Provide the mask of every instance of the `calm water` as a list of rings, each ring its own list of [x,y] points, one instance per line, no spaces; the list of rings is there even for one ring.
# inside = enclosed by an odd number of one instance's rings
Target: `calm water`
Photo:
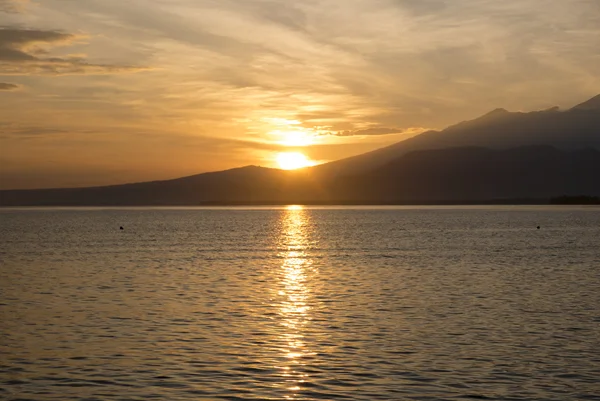
[[[250,209],[0,210],[0,400],[188,400],[211,399],[238,400],[472,400],[600,400],[600,208],[282,208]]]

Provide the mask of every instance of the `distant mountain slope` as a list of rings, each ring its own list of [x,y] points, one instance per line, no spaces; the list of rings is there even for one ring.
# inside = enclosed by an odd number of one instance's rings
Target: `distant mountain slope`
[[[600,149],[600,95],[591,99],[566,111],[560,111],[557,107],[545,110],[526,113],[520,112],[510,112],[503,109],[497,109],[474,120],[462,122],[440,131],[429,131],[393,145],[364,154],[314,167],[316,173],[325,176],[354,174],[374,169],[411,151],[471,146],[499,149],[536,145],[547,145],[567,150],[590,148]]]
[[[412,152],[369,173],[338,180],[335,192],[346,199],[362,202],[378,201],[395,203],[409,201],[427,202],[436,201],[477,201],[511,199],[548,199],[561,195],[600,195],[600,151],[593,149],[566,151],[547,146],[531,146],[500,150],[472,147]]]
[[[573,106],[573,110],[595,110],[600,111],[600,94],[591,99],[574,107]]]
[[[16,190],[0,191],[0,205],[37,205],[41,206],[64,205],[96,205],[100,206],[127,205],[193,205],[209,203],[229,203],[276,202],[288,196],[293,196],[296,190],[301,187],[301,182],[310,181],[303,177],[304,171],[287,171],[251,166],[229,170],[202,174],[170,180],[100,187],[32,190]]]
[[[203,174],[174,180],[91,188],[36,190],[0,191],[0,206],[76,206],[178,205],[282,203],[416,203],[473,202],[509,199],[547,199],[564,195],[600,196],[600,151],[592,149],[574,151],[562,150],[547,146],[530,146],[503,150],[469,147],[411,152],[372,171],[341,177],[321,177],[311,174],[311,170],[285,171],[252,166],[220,172]]]
[[[390,146],[358,156],[298,171],[285,171],[252,166],[171,180],[92,188],[0,191],[0,206],[33,205],[192,205],[222,203],[304,203],[319,202],[330,203],[363,202],[475,201],[514,198],[534,198],[543,199],[565,195],[600,195],[600,95],[565,111],[556,108],[527,113],[497,109],[474,120],[462,122],[440,131],[430,131]]]

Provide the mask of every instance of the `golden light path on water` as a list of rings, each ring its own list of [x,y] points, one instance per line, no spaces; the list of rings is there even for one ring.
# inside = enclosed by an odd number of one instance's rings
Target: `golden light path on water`
[[[289,206],[285,209],[282,219],[279,247],[283,261],[281,267],[279,289],[278,293],[280,322],[282,327],[281,336],[282,350],[285,357],[282,368],[282,375],[285,379],[285,386],[290,392],[285,398],[294,399],[308,377],[302,370],[303,360],[313,354],[305,342],[306,325],[311,319],[311,309],[310,302],[311,290],[309,284],[310,275],[313,271],[312,262],[307,252],[310,242],[309,214],[300,206]]]

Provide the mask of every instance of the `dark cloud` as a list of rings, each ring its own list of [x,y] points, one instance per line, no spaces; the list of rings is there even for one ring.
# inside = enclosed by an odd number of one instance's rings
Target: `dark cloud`
[[[19,89],[20,86],[15,84],[10,83],[6,83],[0,82],[0,91],[11,91]]]
[[[0,62],[40,61],[41,60],[32,54],[32,46],[43,44],[50,45],[56,45],[62,42],[67,43],[75,39],[74,35],[53,31],[28,30],[4,28],[6,29],[0,29]]]
[[[147,69],[141,67],[122,65],[106,65],[90,63],[79,57],[41,57],[37,56],[48,52],[40,46],[51,47],[68,44],[78,39],[77,35],[55,31],[6,28],[0,30],[0,75],[62,75],[85,74],[110,74],[128,72],[135,72]]]
[[[7,28],[2,28],[0,31],[0,47],[18,49],[23,46],[38,43],[69,42],[75,39],[75,35],[54,31]]]

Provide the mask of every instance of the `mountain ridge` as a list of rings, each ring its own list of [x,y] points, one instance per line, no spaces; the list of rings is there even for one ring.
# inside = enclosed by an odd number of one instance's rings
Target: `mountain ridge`
[[[542,199],[548,201],[552,197],[585,195],[600,196],[600,187],[597,174],[600,169],[600,151],[596,149],[562,150],[550,146],[540,145],[501,150],[478,147],[469,147],[413,151],[375,170],[353,175],[320,179],[310,174],[309,170],[289,171],[252,166],[170,180],[105,187],[0,191],[0,206],[187,206],[217,204],[282,204],[295,203],[358,204],[431,203],[489,201],[495,199]]]
[[[409,199],[386,191],[385,186],[398,188],[396,181],[430,180],[448,192],[437,192],[431,189],[420,198],[436,201],[430,194],[437,194],[438,200],[477,197],[485,193],[502,198],[502,193],[491,189],[486,192],[468,191],[464,185],[487,187],[485,179],[470,180],[466,174],[486,170],[490,181],[499,180],[504,183],[505,196],[541,198],[566,195],[600,195],[600,177],[595,182],[587,169],[600,172],[600,124],[600,94],[591,99],[565,111],[554,108],[526,113],[509,111],[499,108],[472,120],[460,122],[440,131],[429,131],[408,139],[371,152],[313,167],[292,171],[288,171],[251,165],[227,170],[197,174],[173,179],[83,188],[61,188],[37,190],[0,190],[0,206],[17,205],[190,205],[214,202],[234,203],[273,202],[347,202],[353,197],[370,202],[378,202],[377,197],[358,195],[370,192],[383,194],[380,200]],[[514,192],[507,183],[513,173],[517,182],[521,175],[529,174],[527,168],[528,159],[523,159],[522,154],[527,156],[538,181],[546,183],[539,191]],[[463,155],[443,167],[447,172],[446,181],[454,183],[454,190],[430,169],[452,156]],[[543,171],[550,172],[561,178],[561,184],[553,185],[544,178]],[[506,170],[504,175],[491,171],[489,158],[504,161],[495,167]],[[462,171],[464,186],[451,172]],[[513,156],[521,169],[517,172],[510,164]],[[381,188],[373,188],[369,182],[380,182]],[[355,192],[349,192],[353,184],[358,187]],[[536,181],[527,184],[535,189]],[[536,163],[544,165],[540,171]],[[577,190],[590,192],[577,194]],[[555,168],[560,164],[563,170]],[[570,180],[576,184],[567,185]]]
[[[374,151],[318,166],[327,175],[340,175],[378,167],[395,158],[414,150],[469,146],[480,146],[499,149],[539,144],[545,144],[564,149],[575,149],[585,147],[600,149],[600,104],[595,108],[600,101],[600,94],[568,110],[560,110],[556,107],[538,111],[526,112],[511,112],[499,107],[475,119],[460,122],[441,130],[430,130],[416,136]]]
[[[599,94],[588,100],[573,107],[572,110],[600,110],[600,94]]]

